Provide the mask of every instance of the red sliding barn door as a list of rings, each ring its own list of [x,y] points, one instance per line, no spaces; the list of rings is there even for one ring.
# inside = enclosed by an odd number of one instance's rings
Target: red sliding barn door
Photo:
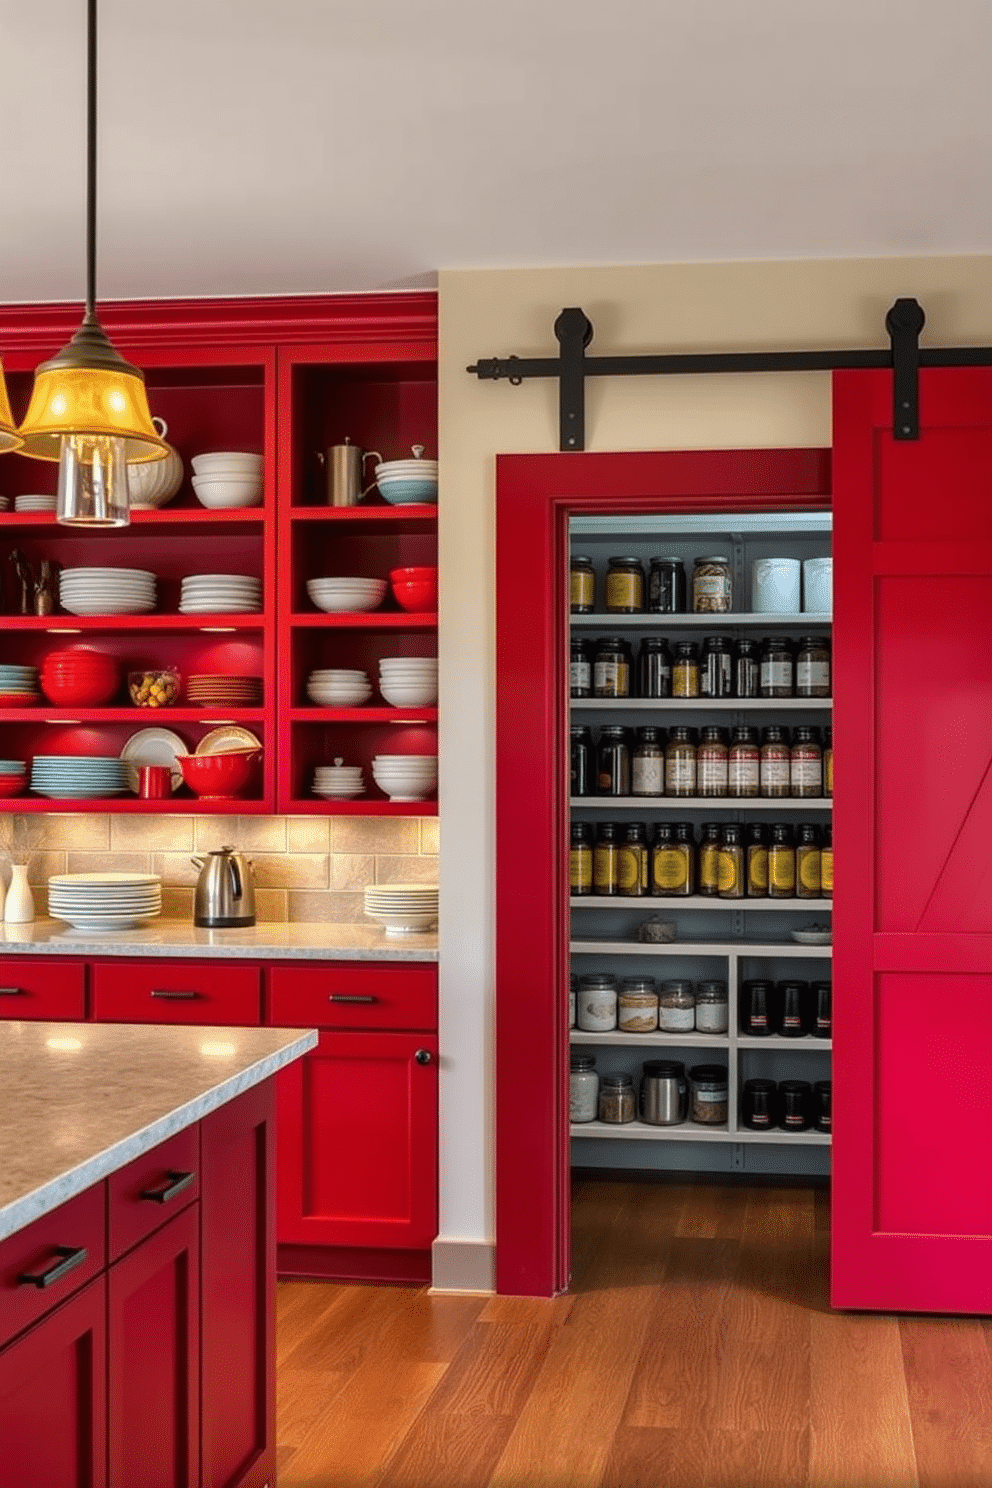
[[[923,371],[920,441],[896,443],[891,436],[891,374],[838,374],[834,413],[836,830],[834,1083],[835,1093],[832,1301],[844,1308],[992,1313],[992,369]]]

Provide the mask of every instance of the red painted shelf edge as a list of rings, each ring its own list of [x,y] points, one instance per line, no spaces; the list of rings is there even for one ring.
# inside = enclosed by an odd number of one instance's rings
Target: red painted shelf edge
[[[340,507],[292,506],[289,513],[291,521],[340,523],[345,525],[358,524],[369,521],[386,525],[401,525],[405,522],[433,525],[437,524],[437,504],[422,504]]]
[[[120,631],[123,622],[128,630],[162,631],[219,630],[224,631],[264,629],[268,618],[265,612],[236,612],[199,614],[159,613],[136,615],[112,615],[80,616],[57,614],[43,617],[14,615],[0,617],[3,628],[59,634],[88,631]]]
[[[315,724],[334,723],[368,724],[375,723],[397,724],[404,723],[432,723],[438,720],[438,707],[415,708],[374,707],[365,709],[337,709],[300,706],[290,710],[290,720],[295,723],[311,723]]]
[[[438,812],[438,803],[436,799],[413,802],[368,801],[354,800],[334,802],[308,797],[303,799],[293,798],[279,805],[280,812],[291,815],[311,814],[322,815],[367,816],[436,816]]]
[[[183,797],[166,800],[143,799],[136,797],[82,798],[66,800],[24,796],[0,799],[0,810],[21,813],[40,812],[51,813],[74,812],[92,812],[120,814],[173,814],[254,815],[273,814],[277,811],[274,801],[260,799]]]
[[[346,628],[408,630],[436,630],[438,625],[437,612],[416,613],[399,611],[377,612],[293,613],[289,619],[293,628]]]

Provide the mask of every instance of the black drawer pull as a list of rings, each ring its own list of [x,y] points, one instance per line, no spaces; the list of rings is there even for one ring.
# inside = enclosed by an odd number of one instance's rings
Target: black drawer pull
[[[14,997],[26,995],[25,989],[20,987],[0,987],[0,997]]]
[[[361,1004],[368,1005],[375,1004],[378,1000],[376,996],[372,995],[363,995],[337,994],[333,993],[328,995],[328,1001],[332,1003],[347,1004]]]
[[[24,1273],[18,1276],[18,1283],[22,1285],[31,1285],[43,1290],[55,1283],[84,1262],[88,1254],[86,1247],[73,1248],[69,1247],[53,1247],[59,1259],[40,1272]]]
[[[203,995],[197,990],[178,990],[156,989],[150,992],[151,997],[163,1000],[178,1001],[191,1001],[200,999]]]
[[[142,1191],[140,1195],[141,1200],[149,1201],[164,1205],[169,1202],[194,1182],[195,1176],[194,1172],[169,1171],[163,1187]]]

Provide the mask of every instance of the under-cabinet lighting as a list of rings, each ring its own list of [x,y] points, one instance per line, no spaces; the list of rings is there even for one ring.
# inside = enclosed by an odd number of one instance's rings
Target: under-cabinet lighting
[[[432,720],[426,719],[389,719],[387,721],[390,726],[399,726],[426,725],[432,722]]]
[[[47,1048],[59,1052],[73,1052],[81,1050],[83,1046],[82,1040],[76,1037],[61,1035],[47,1038],[45,1042]]]
[[[46,628],[45,633],[50,635],[63,634],[82,634],[81,628],[59,627]]]
[[[199,1053],[209,1057],[232,1057],[236,1052],[236,1044],[229,1042],[216,1040],[202,1042],[199,1048]]]
[[[235,725],[235,719],[219,718],[205,718],[201,721],[205,724],[214,725]]]
[[[237,628],[235,627],[199,627],[201,633],[234,633]]]
[[[45,723],[51,725],[63,725],[68,724],[77,725],[81,725],[83,721],[81,719],[63,718],[49,718],[44,720]]]

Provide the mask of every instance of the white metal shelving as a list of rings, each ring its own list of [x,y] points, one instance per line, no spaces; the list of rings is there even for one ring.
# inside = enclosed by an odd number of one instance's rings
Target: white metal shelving
[[[612,911],[641,910],[652,909],[729,911],[737,913],[791,911],[830,913],[832,909],[832,898],[817,898],[813,899],[793,898],[784,899],[756,898],[731,899],[701,895],[681,896],[609,896],[581,895],[570,897],[570,906],[574,909]]]
[[[621,811],[639,811],[663,809],[761,812],[776,816],[782,812],[830,812],[832,808],[832,797],[804,798],[732,797],[619,796],[578,796],[570,798],[571,808],[576,811],[596,810]]]
[[[660,1127],[636,1120],[622,1125],[598,1122],[570,1123],[570,1137],[575,1138],[595,1138],[624,1141],[641,1140],[731,1142],[778,1144],[789,1146],[830,1146],[831,1136],[813,1129],[792,1133],[779,1128],[766,1131],[758,1131],[743,1127],[732,1128],[727,1124],[708,1126],[687,1121],[681,1125]]]
[[[810,959],[830,960],[832,955],[832,946],[808,946],[795,943],[747,941],[742,940],[718,941],[673,942],[662,944],[643,943],[629,940],[607,940],[571,939],[569,948],[573,955],[678,956],[703,956],[721,958],[731,956],[757,958]]]
[[[669,629],[705,630],[718,634],[731,629],[789,630],[804,634],[809,629],[818,630],[829,627],[832,621],[832,614],[821,612],[797,612],[768,614],[739,612],[698,614],[686,612],[665,613],[645,612],[627,615],[602,612],[587,614],[572,614],[569,619],[574,629],[593,629],[602,634],[611,634],[625,630],[648,630],[655,631]]]
[[[632,697],[616,699],[599,698],[571,699],[572,711],[607,712],[691,711],[724,712],[831,712],[832,698],[728,698],[714,699],[698,697],[638,698]]]

